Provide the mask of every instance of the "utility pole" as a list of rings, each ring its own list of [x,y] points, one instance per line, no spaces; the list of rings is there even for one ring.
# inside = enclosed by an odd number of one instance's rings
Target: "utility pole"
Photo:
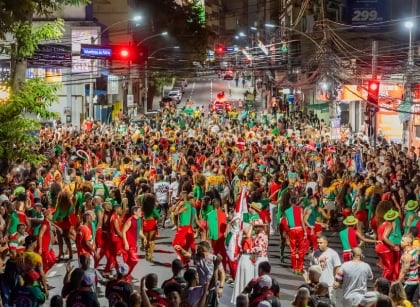
[[[369,121],[371,125],[372,126],[368,130],[372,132],[373,142],[373,146],[376,147],[376,141],[377,135],[376,126],[376,114],[378,110],[377,108],[370,105],[368,105],[369,113],[369,117],[370,117]],[[374,40],[372,43],[372,79],[376,79],[377,77],[377,66],[378,46],[378,41]]]

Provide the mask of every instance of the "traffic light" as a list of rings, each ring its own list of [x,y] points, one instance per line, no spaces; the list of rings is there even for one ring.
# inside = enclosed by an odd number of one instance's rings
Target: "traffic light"
[[[372,79],[368,81],[368,92],[367,101],[373,104],[378,105],[379,91],[380,83],[378,80]]]
[[[216,47],[215,53],[219,55],[223,55],[224,54],[226,50],[225,46],[221,44],[217,44]]]
[[[147,51],[147,49],[143,46],[120,45],[116,45],[112,46],[112,51],[111,60],[115,61],[128,62],[135,64],[140,64],[146,61],[148,56]]]

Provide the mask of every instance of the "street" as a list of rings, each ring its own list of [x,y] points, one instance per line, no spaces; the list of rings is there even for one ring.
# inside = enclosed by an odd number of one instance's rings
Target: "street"
[[[133,272],[132,276],[137,279],[133,282],[135,289],[139,289],[140,281],[141,277],[152,272],[158,274],[159,286],[165,280],[171,277],[171,261],[175,259],[176,255],[171,244],[175,231],[167,229],[160,229],[157,241],[154,257],[152,262],[147,262],[144,258],[144,252],[139,253],[141,259]],[[293,274],[290,268],[290,254],[287,247],[285,253],[286,263],[280,263],[279,236],[276,234],[270,238],[269,247],[269,260],[272,266],[272,276],[279,281],[281,289],[281,302],[283,307],[289,307],[298,287],[304,283],[304,278]],[[49,284],[52,288],[50,290],[50,298],[56,294],[60,294],[62,286],[62,281],[65,274],[65,263],[58,263],[47,274]],[[373,250],[373,246],[371,245],[364,249],[365,259],[371,266],[373,270],[375,278],[379,276],[380,273],[375,265],[377,260],[375,252]],[[233,289],[231,285],[225,285],[223,296],[220,300],[220,306],[235,306],[230,303]],[[333,232],[327,232],[330,242],[330,246],[339,252],[341,249],[339,241],[338,234]],[[101,306],[107,306],[108,302],[104,296],[104,285],[99,288],[99,297]],[[337,307],[341,307],[341,291],[337,292]],[[73,260],[72,265],[77,267],[77,260]]]

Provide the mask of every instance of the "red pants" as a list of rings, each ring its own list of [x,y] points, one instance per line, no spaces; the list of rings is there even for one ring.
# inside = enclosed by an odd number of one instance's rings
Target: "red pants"
[[[179,226],[173,240],[172,244],[174,247],[177,245],[181,246],[181,248],[187,251],[191,249],[192,252],[194,253],[196,249],[196,245],[194,237],[194,233],[192,227],[190,226]],[[189,263],[189,259],[184,257],[181,252],[175,250],[177,254],[185,266]]]
[[[135,244],[129,243],[129,248],[128,252],[126,249],[125,252],[123,254],[123,258],[124,262],[128,265],[129,269],[129,271],[127,275],[130,275],[134,268],[137,264],[138,262],[137,249],[137,245],[138,244],[134,243]]]
[[[291,228],[289,232],[289,236],[291,253],[291,259],[292,269],[295,271],[299,270],[303,272],[304,257],[306,252],[305,248],[304,239],[304,232],[303,228],[299,227],[295,227],[297,228]]]
[[[394,271],[395,263],[395,262],[399,262],[398,260],[394,259],[394,255],[393,251],[390,251],[386,252],[378,253],[381,262],[383,267],[383,271],[382,276],[392,282],[396,280],[395,269]]]
[[[307,240],[308,242],[304,245],[306,245],[305,254],[310,247],[312,247],[313,251],[316,251],[318,248],[317,240],[318,236],[317,235],[318,231],[323,231],[322,230],[322,227],[321,230],[317,229],[319,228],[318,225],[320,226],[319,224],[315,224],[314,228],[312,229],[308,227],[307,229],[306,227]]]
[[[216,255],[220,255],[222,258],[222,263],[225,270],[226,270],[227,262],[228,259],[226,250],[225,243],[226,238],[223,236],[216,240],[211,240],[211,245],[213,250],[213,254]]]
[[[109,271],[112,265],[113,265],[116,270],[118,267],[117,256],[122,254],[124,256],[125,252],[122,239],[118,236],[116,235],[112,235],[109,245],[107,243],[105,254],[108,260],[106,265],[104,271],[107,272]]]
[[[50,249],[45,251],[43,250],[42,249],[41,254],[43,261],[43,269],[45,273],[47,273],[57,261],[57,258],[55,253],[53,249]]]
[[[229,259],[228,260],[228,264],[231,278],[235,280],[236,276],[237,269],[238,265],[238,261],[237,260],[233,261]]]

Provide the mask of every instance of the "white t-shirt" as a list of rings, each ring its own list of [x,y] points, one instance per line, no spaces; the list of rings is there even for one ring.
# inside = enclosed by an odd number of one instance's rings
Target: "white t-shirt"
[[[314,252],[311,262],[311,265],[317,265],[321,266],[322,270],[321,276],[319,281],[327,283],[329,287],[333,286],[335,280],[334,269],[337,267],[341,266],[341,261],[339,256],[337,252],[331,248],[327,248],[324,252],[318,250]]]
[[[357,306],[363,298],[367,291],[367,281],[373,279],[373,276],[370,265],[364,262],[360,261],[347,261],[340,267],[337,273],[342,278],[343,300],[343,306],[346,307]]]
[[[170,185],[168,182],[164,181],[159,181],[154,184],[154,192],[156,195],[157,202],[160,204],[163,204],[168,203],[168,194],[170,186]]]

